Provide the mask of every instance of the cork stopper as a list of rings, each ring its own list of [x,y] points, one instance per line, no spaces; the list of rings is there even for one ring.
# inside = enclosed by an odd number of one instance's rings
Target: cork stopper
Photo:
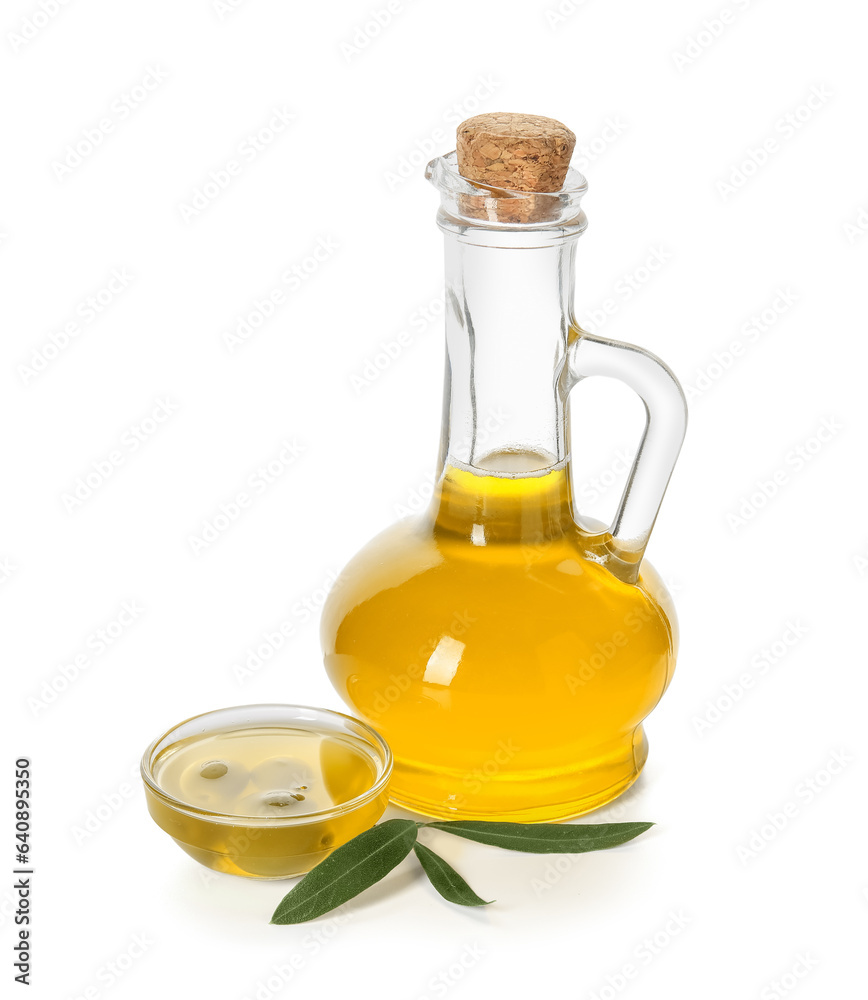
[[[457,132],[457,159],[460,174],[475,183],[528,192],[554,192],[560,190],[563,185],[576,140],[574,133],[559,121],[537,115],[497,112],[475,116],[459,124]]]
[[[544,222],[551,209],[551,200],[544,195],[559,192],[564,183],[575,143],[575,134],[559,121],[541,116],[515,113],[496,112],[474,116],[458,125],[456,154],[459,173],[471,183],[501,189],[486,195],[464,195],[461,199],[461,210],[470,217],[508,224],[523,224]]]

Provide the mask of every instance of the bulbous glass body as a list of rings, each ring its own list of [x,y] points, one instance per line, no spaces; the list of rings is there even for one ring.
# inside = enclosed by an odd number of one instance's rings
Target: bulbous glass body
[[[587,536],[572,519],[568,468],[560,468],[538,476],[502,477],[452,467],[446,470],[428,512],[395,524],[371,541],[346,567],[324,610],[322,633],[326,667],[333,684],[350,707],[382,733],[395,753],[391,800],[416,811],[440,817],[537,821],[563,819],[589,811],[622,793],[639,775],[648,750],[641,724],[666,689],[675,665],[677,638],[672,601],[655,571],[645,561],[637,583],[624,583],[591,556]]]

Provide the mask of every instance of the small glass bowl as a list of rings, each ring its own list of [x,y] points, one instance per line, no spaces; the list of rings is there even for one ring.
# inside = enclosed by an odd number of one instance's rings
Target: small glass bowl
[[[141,769],[149,812],[159,827],[171,836],[184,851],[211,870],[253,878],[278,879],[295,877],[309,871],[335,849],[375,824],[385,810],[393,762],[390,748],[375,730],[350,716],[328,710],[294,705],[262,704],[222,709],[203,713],[178,724],[152,742],[143,755]],[[159,786],[154,769],[162,752],[177,742],[237,730],[274,727],[336,737],[365,757],[373,772],[371,786],[353,798],[329,808],[305,812],[302,802],[287,816],[242,816],[213,811],[182,800]]]

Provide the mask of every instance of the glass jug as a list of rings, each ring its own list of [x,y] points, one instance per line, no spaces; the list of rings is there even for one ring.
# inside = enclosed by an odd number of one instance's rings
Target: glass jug
[[[664,363],[640,348],[590,335],[579,328],[572,315],[575,243],[587,224],[579,203],[587,182],[571,168],[560,191],[545,193],[499,189],[466,180],[453,153],[431,161],[425,174],[442,195],[437,221],[446,243],[446,368],[443,422],[437,485],[428,510],[387,528],[353,558],[333,588],[322,617],[324,660],[331,681],[349,707],[383,734],[396,756],[390,798],[413,811],[442,818],[549,821],[575,817],[614,799],[637,778],[648,754],[642,723],[670,683],[677,651],[677,628],[671,597],[643,554],[684,436],[687,409],[680,386]],[[573,510],[570,459],[569,394],[578,381],[594,374],[619,378],[639,395],[646,409],[646,427],[612,525],[580,523]]]

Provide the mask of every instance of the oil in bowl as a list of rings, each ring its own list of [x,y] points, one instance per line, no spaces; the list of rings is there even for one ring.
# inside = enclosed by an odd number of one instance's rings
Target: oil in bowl
[[[149,811],[157,824],[197,861],[214,870],[249,877],[271,879],[294,877],[310,870],[337,847],[376,823],[386,807],[392,762],[389,748],[371,727],[340,713],[298,706],[256,705],[213,711],[185,721],[154,741],[146,752],[141,765]]]

